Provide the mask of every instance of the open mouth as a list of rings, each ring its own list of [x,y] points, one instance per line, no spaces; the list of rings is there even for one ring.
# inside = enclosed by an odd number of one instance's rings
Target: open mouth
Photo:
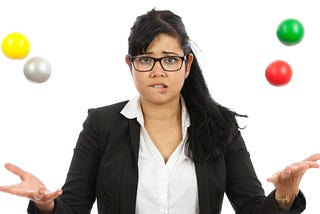
[[[156,88],[168,88],[168,86],[164,84],[153,84],[155,85],[151,85],[151,87]]]

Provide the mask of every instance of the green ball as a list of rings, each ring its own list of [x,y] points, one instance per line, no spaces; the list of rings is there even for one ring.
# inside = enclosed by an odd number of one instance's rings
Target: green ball
[[[282,43],[289,46],[298,44],[303,38],[304,34],[304,28],[300,21],[290,18],[292,19],[287,19],[282,21],[278,26],[277,31],[277,36],[281,43]]]

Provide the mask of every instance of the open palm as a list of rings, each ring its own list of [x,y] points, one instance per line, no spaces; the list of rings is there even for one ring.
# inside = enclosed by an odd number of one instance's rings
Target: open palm
[[[52,202],[52,200],[62,194],[62,190],[60,189],[57,190],[53,192],[49,191],[45,186],[37,177],[32,174],[28,172],[23,170],[17,166],[13,164],[8,163],[6,164],[5,165],[6,169],[10,171],[20,177],[21,181],[22,182],[17,184],[6,186],[0,186],[0,191],[8,193],[19,196],[25,197],[35,202],[40,205],[43,204],[43,205]]]
[[[268,178],[268,181],[273,183],[277,191],[277,192],[286,193],[284,194],[291,193],[296,193],[299,189],[299,185],[301,180],[303,176],[306,171],[312,168],[319,168],[319,164],[316,162],[320,160],[320,153],[316,153],[307,158],[302,161],[294,163],[282,170],[274,174],[272,177]]]

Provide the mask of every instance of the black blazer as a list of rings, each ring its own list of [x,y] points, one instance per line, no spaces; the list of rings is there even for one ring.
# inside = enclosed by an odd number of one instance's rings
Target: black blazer
[[[138,158],[140,127],[136,119],[126,119],[120,112],[127,101],[116,104],[89,110],[88,116],[84,123],[75,148],[72,160],[63,189],[64,194],[55,200],[55,214],[89,214],[95,200],[97,200],[98,214],[130,214],[135,212],[138,177],[138,167],[137,162]],[[225,192],[236,213],[241,214],[271,214],[282,213],[275,203],[273,191],[266,197],[261,185],[258,180],[244,142],[239,131],[235,135],[231,136],[229,140],[225,142],[224,157],[214,161],[196,162],[195,165],[197,178],[200,214],[219,214],[221,210]],[[301,191],[289,213],[300,214],[305,208],[305,199]],[[28,208],[28,213],[33,214],[39,213],[34,203],[30,201]]]

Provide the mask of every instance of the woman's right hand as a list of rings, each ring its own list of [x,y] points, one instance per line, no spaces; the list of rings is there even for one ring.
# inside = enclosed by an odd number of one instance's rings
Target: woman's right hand
[[[19,196],[25,197],[35,202],[40,209],[45,212],[49,212],[53,210],[54,206],[54,199],[62,194],[61,188],[53,192],[49,191],[41,181],[36,177],[32,174],[28,172],[23,170],[17,166],[13,164],[9,163],[5,164],[5,168],[20,177],[21,183],[16,184],[7,186],[0,186],[0,191],[8,193]]]

